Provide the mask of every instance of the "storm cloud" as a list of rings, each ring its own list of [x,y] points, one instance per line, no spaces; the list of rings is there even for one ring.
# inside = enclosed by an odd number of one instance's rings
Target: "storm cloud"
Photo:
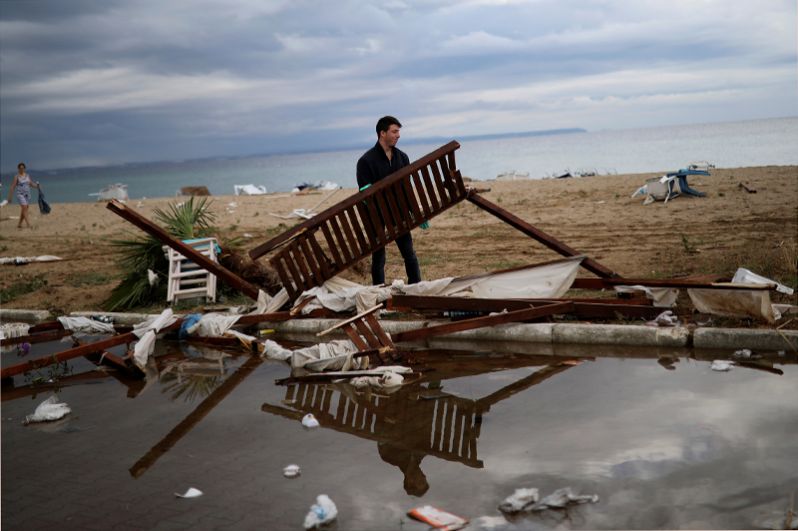
[[[20,159],[45,168],[334,148],[370,143],[376,118],[391,113],[403,120],[405,138],[443,137],[575,127],[597,130],[798,115],[795,2],[791,0],[740,1],[678,1],[434,0],[370,2],[264,1],[260,0],[4,1],[0,5],[0,123],[3,171],[12,169]]]

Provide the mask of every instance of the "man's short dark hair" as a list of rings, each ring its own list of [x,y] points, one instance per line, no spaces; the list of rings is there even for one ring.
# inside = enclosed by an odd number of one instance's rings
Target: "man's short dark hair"
[[[395,125],[401,128],[402,126],[398,119],[392,116],[384,116],[377,121],[376,128],[376,132],[378,136],[383,131],[388,131],[391,126]]]

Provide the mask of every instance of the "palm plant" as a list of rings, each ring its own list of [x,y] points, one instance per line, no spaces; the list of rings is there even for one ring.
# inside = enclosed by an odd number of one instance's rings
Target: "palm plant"
[[[161,242],[149,235],[144,237],[116,240],[110,243],[119,250],[120,265],[124,273],[121,282],[113,290],[110,296],[103,304],[104,308],[109,311],[129,309],[148,305],[165,298],[166,283],[160,282],[153,286],[149,283],[148,270],[152,271],[162,278],[168,278],[168,262],[163,251]],[[209,210],[210,203],[205,197],[195,201],[192,196],[189,200],[179,205],[169,204],[167,209],[156,209],[153,216],[171,236],[182,240],[209,236],[213,229],[214,214]]]

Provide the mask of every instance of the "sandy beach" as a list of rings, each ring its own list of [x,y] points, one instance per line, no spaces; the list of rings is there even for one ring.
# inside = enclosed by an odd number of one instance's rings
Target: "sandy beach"
[[[473,181],[471,186],[490,190],[485,197],[624,276],[654,278],[710,274],[731,275],[740,266],[790,285],[795,286],[798,230],[798,166],[769,166],[713,170],[711,176],[691,177],[689,185],[708,194],[706,198],[678,197],[666,204],[658,202],[644,206],[642,197],[629,197],[647,179],[658,176],[659,172],[551,180]],[[33,229],[16,229],[19,206],[9,205],[0,210],[0,257],[57,255],[64,261],[16,266],[3,265],[0,289],[6,290],[19,283],[34,281],[37,289],[2,302],[4,308],[45,309],[57,314],[78,310],[97,310],[118,282],[120,273],[111,241],[144,234],[106,208],[104,203],[61,203],[49,197],[53,212],[42,216],[34,205],[31,209]],[[466,201],[433,219],[429,231],[415,230],[413,236],[425,279],[470,274],[547,261],[558,255]],[[323,210],[356,191],[345,188],[328,197],[329,192],[304,195],[220,196],[210,197],[220,240],[242,239],[242,250],[248,250],[298,222],[298,218],[281,219],[297,208]],[[154,210],[186,198],[131,200],[129,206],[151,219]],[[386,279],[403,278],[404,271],[397,248],[389,245]],[[368,260],[347,271],[344,277],[367,284]]]

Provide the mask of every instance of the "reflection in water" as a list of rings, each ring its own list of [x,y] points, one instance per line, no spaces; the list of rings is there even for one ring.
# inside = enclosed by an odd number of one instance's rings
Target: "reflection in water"
[[[167,452],[234,389],[263,362],[259,357],[251,356],[241,366],[222,383],[212,390],[200,404],[162,439],[151,448],[149,452],[135,463],[129,470],[130,474],[135,478],[139,477],[157,461],[161,456]],[[191,382],[199,378],[187,378],[186,382]]]
[[[404,473],[404,489],[409,495],[422,496],[430,486],[421,467],[422,460],[428,455],[478,468],[484,467],[477,455],[477,442],[480,434],[483,415],[495,404],[577,364],[577,360],[559,360],[553,363],[551,357],[527,356],[479,357],[463,354],[442,359],[438,356],[428,356],[424,361],[424,375],[420,380],[406,385],[389,395],[382,394],[368,390],[360,391],[345,383],[330,384],[294,383],[288,385],[283,403],[289,407],[263,404],[262,411],[297,420],[312,412],[322,426],[377,442],[378,453],[384,461],[399,468]],[[536,372],[479,399],[464,398],[442,391],[440,384],[442,380],[525,366],[541,366]]]

